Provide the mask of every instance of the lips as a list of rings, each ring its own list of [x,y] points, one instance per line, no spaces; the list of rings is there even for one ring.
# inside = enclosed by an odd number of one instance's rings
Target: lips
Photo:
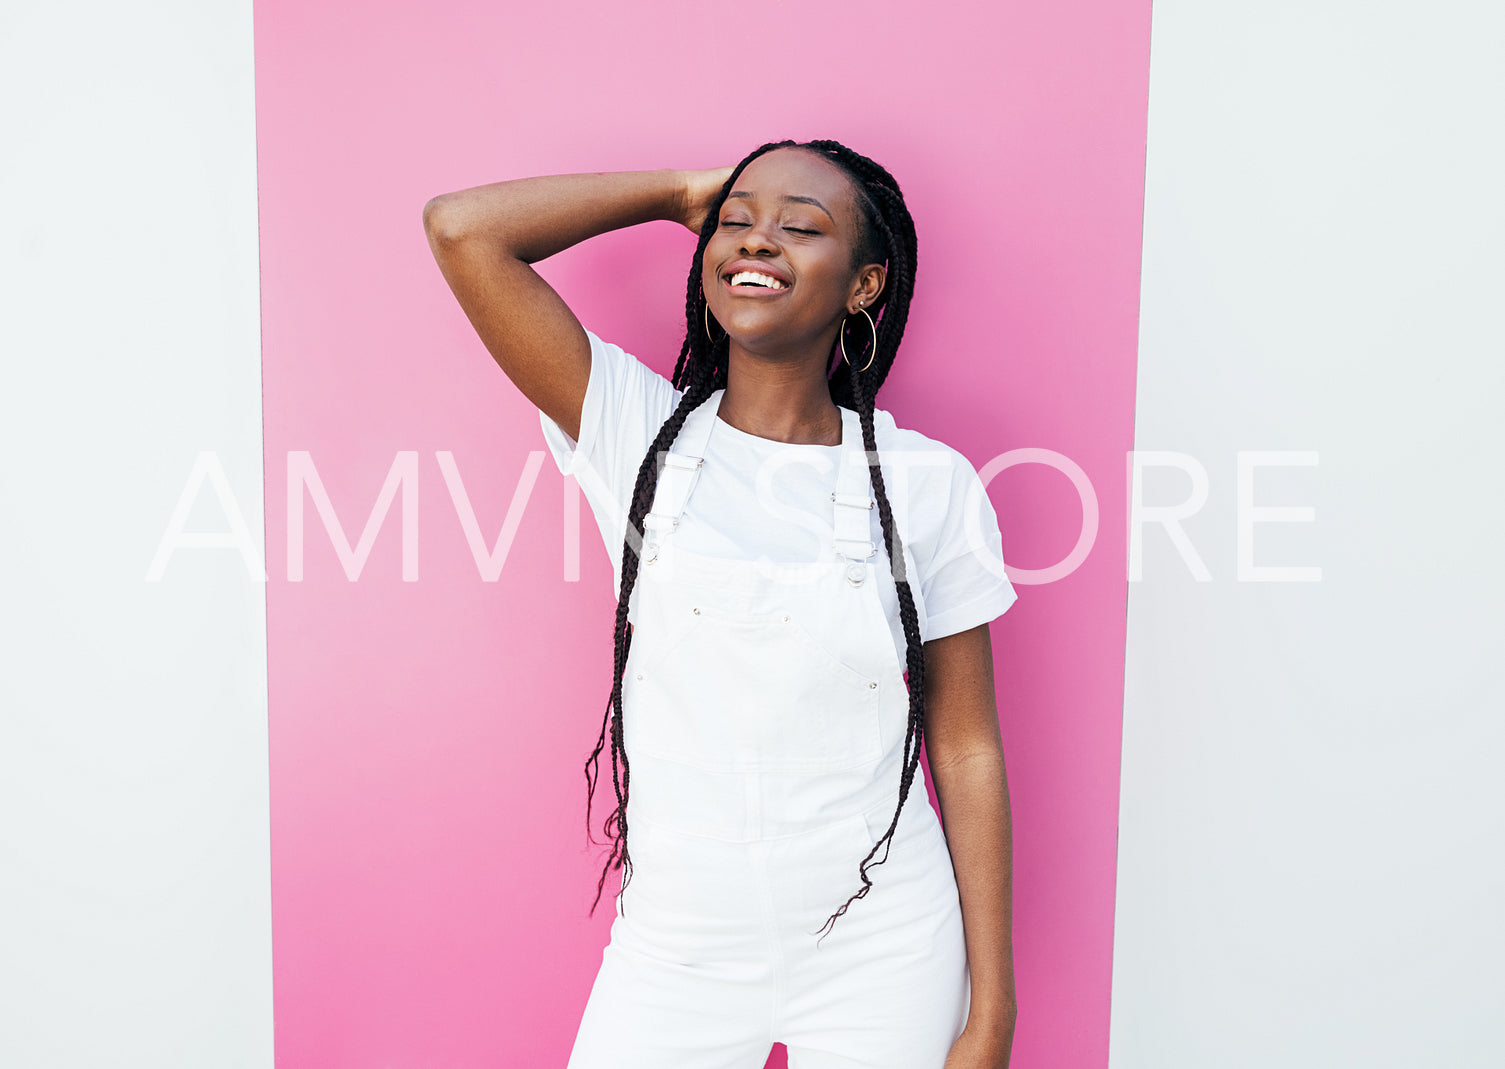
[[[782,270],[765,263],[743,261],[732,262],[722,273],[722,281],[732,291],[742,295],[767,294],[783,292],[792,286],[793,280]]]

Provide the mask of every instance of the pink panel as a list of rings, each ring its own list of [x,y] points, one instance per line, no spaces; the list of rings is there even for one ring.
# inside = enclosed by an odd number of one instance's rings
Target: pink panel
[[[584,759],[594,743],[611,678],[611,569],[586,511],[580,580],[566,579],[562,481],[545,462],[497,582],[481,579],[454,502],[467,497],[488,545],[501,528],[531,452],[543,448],[536,415],[483,350],[433,265],[421,228],[422,204],[437,192],[535,173],[729,164],[765,139],[835,137],[885,163],[904,186],[920,231],[920,265],[911,328],[880,402],[901,421],[959,447],[979,468],[1014,447],[1047,446],[1082,466],[1095,486],[1103,524],[1085,564],[1049,586],[1019,585],[1020,602],[992,628],[1015,820],[1016,956],[1021,1014],[1013,1065],[1071,1069],[1106,1065],[1124,638],[1124,452],[1131,447],[1150,2],[944,5],[808,3],[757,7],[698,4],[319,4],[261,0],[255,7],[266,425],[276,1034],[279,1064],[294,1066],[563,1066],[608,933],[611,897],[587,919],[602,856],[584,843]],[[542,266],[587,325],[668,373],[677,350],[692,236],[666,223],[579,246]],[[302,581],[288,581],[288,456],[306,450],[352,546],[399,455],[412,450],[416,581],[404,582],[400,496],[352,582],[306,490]],[[1008,468],[990,484],[1011,565],[1043,569],[1075,545],[1083,511],[1066,476],[1039,466]],[[448,451],[464,487],[452,493],[439,456]]]

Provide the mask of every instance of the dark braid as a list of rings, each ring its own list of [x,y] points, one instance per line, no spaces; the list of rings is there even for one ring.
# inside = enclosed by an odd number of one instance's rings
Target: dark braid
[[[914,225],[897,183],[884,167],[833,140],[803,142],[784,141],[761,145],[734,168],[704,219],[686,287],[686,334],[671,380],[684,396],[659,431],[640,465],[629,509],[614,634],[614,681],[598,741],[584,768],[588,784],[587,835],[599,756],[609,734],[617,805],[602,826],[614,844],[601,874],[592,913],[599,901],[608,871],[625,868],[624,891],[631,876],[626,813],[630,777],[622,730],[622,682],[631,642],[627,619],[630,598],[637,577],[646,516],[653,502],[664,451],[671,447],[689,414],[726,383],[728,347],[725,332],[713,344],[704,331],[705,299],[700,280],[705,249],[719,222],[720,209],[738,177],[751,161],[774,149],[791,147],[813,152],[844,170],[852,180],[860,218],[860,239],[853,252],[853,268],[869,262],[887,263],[886,284],[869,311],[876,323],[876,351],[872,352],[867,330],[847,334],[850,364],[837,358],[828,385],[833,403],[857,411],[905,634],[909,713],[898,802],[890,825],[858,867],[861,886],[821,927],[826,930],[872,887],[867,868],[884,862],[915,776],[924,735],[925,663],[916,607],[878,456],[874,426],[874,401],[892,366],[905,329],[914,284],[917,244]],[[881,847],[884,857],[873,860]]]
[[[850,398],[845,405],[858,411],[869,469],[905,633],[909,715],[903,755],[899,796],[892,822],[858,867],[862,886],[817,931],[829,931],[855,900],[865,897],[872,885],[867,869],[885,860],[917,770],[924,733],[925,662],[917,612],[904,561],[903,544],[895,524],[878,455],[874,425],[875,397],[893,363],[906,326],[914,282],[918,246],[913,222],[896,181],[883,167],[835,142],[813,142],[815,146],[855,177],[866,222],[872,233],[871,260],[887,259],[886,283],[872,311],[877,325],[876,353],[866,371],[856,371],[867,364],[867,349],[851,356],[831,379],[833,400],[844,403],[838,392]],[[873,860],[882,847],[884,857]]]

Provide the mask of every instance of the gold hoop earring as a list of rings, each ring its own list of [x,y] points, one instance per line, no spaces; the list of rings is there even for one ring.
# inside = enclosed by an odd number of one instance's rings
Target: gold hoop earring
[[[877,344],[876,325],[871,315],[863,308],[859,307],[858,311],[866,317],[869,323],[872,336],[872,352],[867,363],[856,371],[866,371],[871,365],[876,355]],[[842,357],[850,366],[851,362],[847,355],[844,345],[845,321],[838,333],[838,339]]]
[[[709,308],[707,299],[703,289],[702,290],[703,317],[705,333],[710,343],[714,345],[717,340],[712,336],[709,324]]]

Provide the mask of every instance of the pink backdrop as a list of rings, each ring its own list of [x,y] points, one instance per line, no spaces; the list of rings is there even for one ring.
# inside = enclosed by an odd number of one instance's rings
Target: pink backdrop
[[[255,18],[266,432],[275,1004],[278,1064],[301,1067],[563,1066],[608,933],[611,898],[586,918],[602,856],[585,845],[583,771],[610,684],[612,594],[607,556],[585,510],[578,582],[567,574],[563,482],[550,462],[516,504],[516,535],[497,581],[483,581],[462,521],[467,501],[489,548],[542,441],[536,415],[483,350],[433,264],[420,226],[423,202],[439,192],[526,174],[729,164],[765,139],[835,137],[885,163],[904,186],[921,236],[918,286],[904,350],[878,402],[900,421],[955,445],[979,467],[1013,447],[1053,448],[1084,468],[1097,491],[1102,525],[1086,563],[1062,581],[1032,586],[992,629],[1015,824],[1016,957],[1021,1011],[1013,1065],[1062,1069],[1106,1065],[1125,613],[1123,453],[1131,447],[1149,28],[1149,0],[958,6],[812,3],[755,8],[697,4],[344,4],[257,0]],[[654,224],[581,245],[540,266],[588,326],[668,373],[681,338],[682,290],[694,238],[669,224]],[[1059,562],[1076,543],[1083,508],[1065,476],[1041,466],[1009,468],[990,484],[1011,565],[1029,570]],[[347,569],[305,490],[303,580],[288,581],[288,455],[307,450],[350,545],[355,546],[390,471],[408,461],[412,581],[405,581],[401,493],[358,569]]]

